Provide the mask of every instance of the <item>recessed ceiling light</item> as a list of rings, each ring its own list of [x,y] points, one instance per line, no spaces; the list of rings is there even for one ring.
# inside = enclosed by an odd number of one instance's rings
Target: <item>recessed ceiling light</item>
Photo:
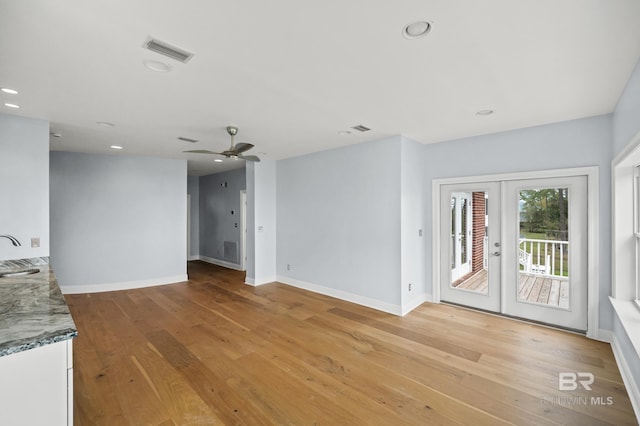
[[[17,109],[21,107],[15,104],[9,103],[8,103],[3,104],[7,107],[12,108],[14,108]]]
[[[105,127],[114,127],[115,125],[114,123],[102,121],[97,121],[99,122],[95,122],[100,126]]]
[[[144,60],[143,63],[148,69],[158,72],[168,72],[172,70],[171,66],[165,63],[159,61],[153,60]]]
[[[480,110],[476,112],[476,115],[482,116],[486,116],[490,115],[494,113],[494,110],[490,109],[483,109],[485,110]]]
[[[110,147],[111,149],[122,150],[123,148],[122,146],[112,145]]]
[[[219,159],[214,159],[214,162],[223,162],[223,160]]]
[[[18,94],[18,91],[14,90],[15,89],[5,88],[1,88],[0,90],[5,93],[10,94]]]
[[[431,31],[432,25],[429,21],[418,21],[409,24],[405,26],[402,32],[403,36],[408,39],[415,39],[424,36]]]

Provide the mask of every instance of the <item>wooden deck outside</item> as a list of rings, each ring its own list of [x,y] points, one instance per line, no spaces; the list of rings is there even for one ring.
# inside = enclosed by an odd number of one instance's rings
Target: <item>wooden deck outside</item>
[[[518,289],[518,300],[560,307],[569,309],[569,283],[568,278],[553,277],[523,273],[521,271]],[[488,273],[486,268],[480,271],[459,282],[454,283],[454,287],[473,291],[486,294],[488,290]]]

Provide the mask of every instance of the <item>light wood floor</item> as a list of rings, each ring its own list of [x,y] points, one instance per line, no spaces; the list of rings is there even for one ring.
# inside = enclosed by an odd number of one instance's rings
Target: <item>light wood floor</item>
[[[521,272],[518,287],[518,300],[537,303],[569,309],[569,282],[567,278],[551,277]],[[453,284],[455,288],[470,290],[480,293],[486,294],[488,291],[488,273],[487,269],[483,269],[475,273],[464,278]]]
[[[609,345],[569,333],[445,305],[425,304],[402,318],[277,283],[254,288],[243,284],[243,274],[199,262],[189,263],[190,282],[128,291],[66,296],[80,333],[74,342],[75,425],[157,425],[260,424],[393,425],[462,424],[485,425],[516,424],[558,425],[637,424]],[[596,376],[591,391],[558,391],[558,372],[591,372]]]

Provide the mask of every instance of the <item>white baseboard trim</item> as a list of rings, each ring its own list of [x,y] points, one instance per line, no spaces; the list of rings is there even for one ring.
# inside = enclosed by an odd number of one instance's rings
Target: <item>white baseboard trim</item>
[[[277,276],[277,281],[291,286],[332,297],[378,310],[400,316],[403,314],[400,306],[355,294],[319,285],[306,282],[283,276]]]
[[[419,306],[428,301],[432,300],[432,295],[431,295],[425,293],[420,295],[413,297],[409,302],[402,305],[401,315],[404,316]]]
[[[253,286],[260,286],[266,284],[272,283],[278,280],[277,279],[276,277],[269,277],[257,280],[254,278],[245,277],[245,284],[247,284]]]
[[[200,256],[198,255],[192,255],[194,256],[189,256],[187,259],[187,261],[191,261],[200,260]]]
[[[637,419],[640,425],[640,389],[632,374],[627,361],[617,339],[616,335],[609,331],[611,341],[610,341],[613,353],[624,383]]]
[[[205,256],[198,256],[198,260],[199,260],[219,266],[220,266],[235,270],[242,271],[241,265],[209,257]]]
[[[586,336],[594,340],[596,340],[611,344],[612,340],[614,336],[612,331],[604,329],[599,329],[598,332],[597,336]]]
[[[180,275],[133,281],[128,281],[111,283],[64,286],[60,286],[61,292],[64,294],[71,294],[94,293],[112,291],[125,290],[156,286],[188,281],[188,277],[186,274]]]

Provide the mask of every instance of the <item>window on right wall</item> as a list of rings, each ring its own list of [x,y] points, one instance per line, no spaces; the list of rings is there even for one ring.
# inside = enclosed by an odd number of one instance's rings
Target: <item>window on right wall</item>
[[[612,259],[613,279],[612,296],[616,301],[636,302],[640,308],[640,168],[640,132],[634,139],[612,162],[612,199],[613,203],[612,216]],[[640,316],[639,308],[636,315]]]

